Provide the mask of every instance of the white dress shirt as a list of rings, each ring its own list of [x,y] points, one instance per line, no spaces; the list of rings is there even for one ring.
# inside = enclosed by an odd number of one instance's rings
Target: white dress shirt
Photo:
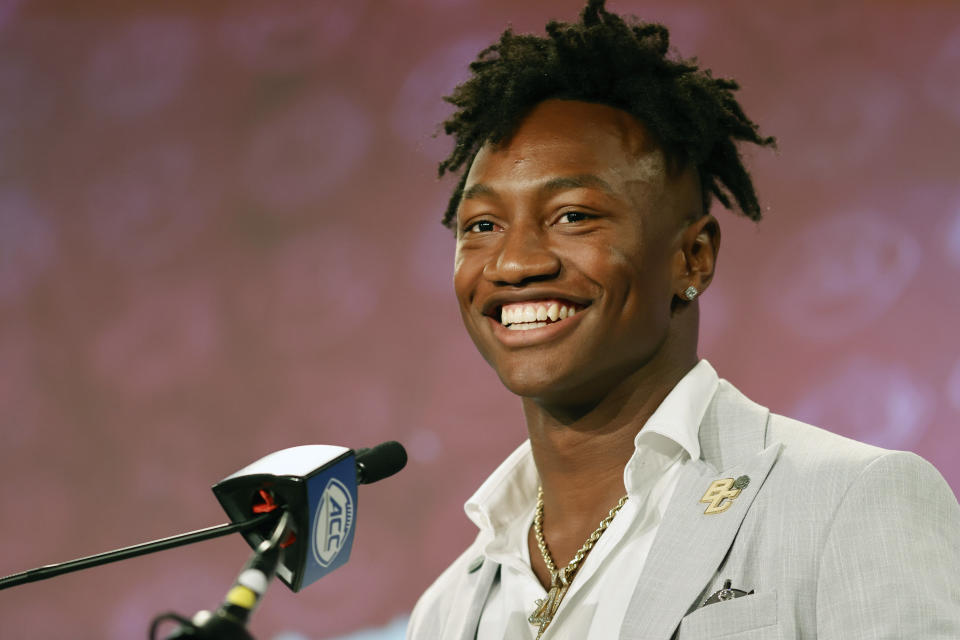
[[[700,457],[699,425],[718,386],[718,376],[707,360],[701,360],[671,391],[634,439],[635,450],[624,469],[624,487],[629,499],[585,559],[543,638],[607,639],[617,637],[631,597],[683,465]],[[535,639],[538,627],[527,622],[537,600],[547,596],[531,568],[527,537],[533,521],[539,480],[528,440],[497,468],[465,505],[466,514],[480,529],[481,548],[486,559],[501,564],[500,579],[494,585],[479,621],[478,640]],[[553,558],[558,566],[565,566],[571,558]]]

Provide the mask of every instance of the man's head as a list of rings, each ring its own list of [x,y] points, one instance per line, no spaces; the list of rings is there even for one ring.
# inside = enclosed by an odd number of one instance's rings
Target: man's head
[[[756,125],[745,116],[733,93],[739,86],[730,79],[714,79],[708,70],[701,70],[694,61],[668,59],[669,33],[662,25],[629,22],[604,10],[604,0],[588,0],[578,24],[548,22],[547,37],[519,35],[507,30],[471,64],[472,76],[446,99],[458,109],[444,124],[445,133],[454,137],[455,149],[439,166],[440,175],[469,168],[477,152],[486,142],[499,142],[509,137],[526,114],[537,104],[552,97],[611,105],[627,112],[643,123],[664,150],[672,168],[695,167],[701,184],[704,214],[713,195],[728,209],[734,203],[749,219],[760,220],[761,212],[748,171],[744,168],[736,147],[737,140],[772,146],[775,139],[759,136]],[[465,170],[442,221],[452,227],[466,174]]]
[[[666,60],[666,31],[660,26],[629,26],[591,1],[579,26],[550,24],[550,39],[506,34],[473,65],[474,77],[456,90],[452,101],[461,108],[446,126],[457,138],[457,148],[440,170],[466,168],[444,221],[458,234],[454,282],[467,332],[510,390],[545,403],[587,407],[639,372],[660,380],[687,369],[696,361],[697,310],[683,295],[688,286],[702,292],[711,282],[720,238],[716,220],[706,212],[709,190],[726,204],[725,187],[749,217],[761,217],[752,186],[734,145],[737,138],[765,144],[731,97],[732,82],[716,81],[689,65]]]
[[[548,100],[536,106],[502,145],[484,145],[471,166],[457,216],[457,243],[454,283],[466,327],[482,353],[514,393],[547,401],[574,400],[580,405],[602,395],[643,366],[657,359],[695,358],[695,317],[686,313],[687,322],[680,322],[673,302],[689,285],[703,291],[711,280],[720,233],[712,216],[702,216],[699,185],[694,171],[669,172],[665,156],[643,125],[618,108],[578,101]]]

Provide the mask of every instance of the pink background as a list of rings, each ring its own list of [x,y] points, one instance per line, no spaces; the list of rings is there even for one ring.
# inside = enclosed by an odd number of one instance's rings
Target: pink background
[[[518,406],[479,357],[461,328],[450,286],[453,238],[438,222],[453,181],[437,182],[434,167],[450,145],[430,136],[447,111],[438,98],[465,76],[466,63],[507,24],[538,32],[547,18],[574,19],[581,0],[333,0],[294,2],[0,2],[0,544],[0,575],[225,521],[208,486],[270,451],[306,442],[363,446],[398,438],[410,450],[410,467],[395,478],[361,490],[357,536],[350,565],[296,596],[276,584],[253,619],[260,638],[328,638],[387,623],[409,611],[418,595],[472,537],[461,503],[525,434]],[[621,2],[610,7],[668,23],[681,53],[700,56],[717,74],[737,77],[748,113],[780,141],[780,151],[748,154],[768,219],[758,226],[717,210],[724,234],[718,280],[704,298],[701,354],[752,398],[776,410],[882,446],[914,450],[934,462],[956,490],[960,487],[960,342],[956,338],[960,260],[960,6],[949,2],[806,3]],[[241,539],[231,537],[0,593],[0,637],[137,639],[155,612],[173,609],[185,614],[216,606],[248,554]]]

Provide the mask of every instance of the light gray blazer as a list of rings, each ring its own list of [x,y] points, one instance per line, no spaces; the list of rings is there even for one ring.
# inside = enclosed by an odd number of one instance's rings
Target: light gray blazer
[[[685,466],[636,586],[619,637],[623,640],[760,640],[812,638],[844,640],[875,639],[960,639],[960,505],[947,484],[934,467],[913,453],[890,451],[859,443],[769,412],[722,380],[700,427],[701,458]],[[412,640],[473,640],[486,599],[500,567],[484,559],[475,542],[420,598],[406,636]],[[714,479],[743,477],[751,480],[725,511],[708,515],[701,499]],[[703,606],[703,601],[729,578],[734,588],[754,594]]]

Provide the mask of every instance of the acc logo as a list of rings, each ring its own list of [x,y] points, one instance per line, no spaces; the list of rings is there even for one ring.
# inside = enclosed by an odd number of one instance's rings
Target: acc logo
[[[352,529],[354,517],[354,506],[350,491],[339,479],[331,478],[328,482],[320,499],[313,523],[313,543],[312,548],[315,559],[322,567],[328,567],[338,555],[344,546]]]

